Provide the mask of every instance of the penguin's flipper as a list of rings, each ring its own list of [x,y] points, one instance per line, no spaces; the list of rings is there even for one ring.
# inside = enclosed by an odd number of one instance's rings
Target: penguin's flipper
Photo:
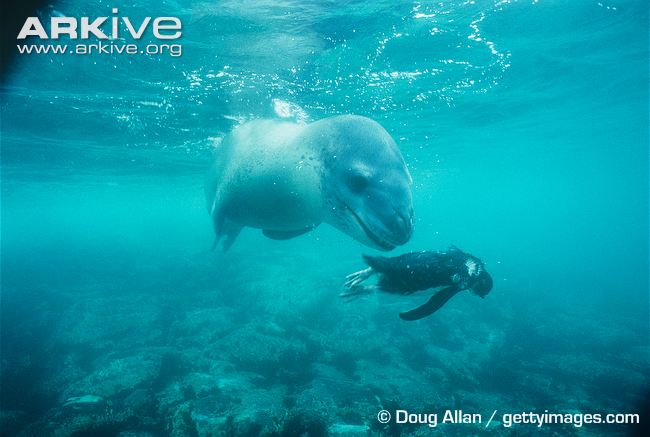
[[[458,286],[451,286],[440,291],[434,295],[424,304],[410,311],[399,313],[399,317],[404,320],[411,321],[420,319],[432,314],[441,308],[449,300],[461,290]]]

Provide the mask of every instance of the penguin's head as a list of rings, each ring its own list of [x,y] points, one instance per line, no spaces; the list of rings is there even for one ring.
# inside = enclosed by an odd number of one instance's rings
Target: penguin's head
[[[468,255],[465,264],[469,278],[470,289],[476,294],[483,298],[490,292],[493,286],[493,280],[489,274],[485,269],[485,267],[482,261],[474,256]]]
[[[484,269],[482,269],[481,273],[477,276],[474,283],[472,287],[471,287],[473,292],[483,298],[490,292],[493,286],[493,281],[490,274]]]

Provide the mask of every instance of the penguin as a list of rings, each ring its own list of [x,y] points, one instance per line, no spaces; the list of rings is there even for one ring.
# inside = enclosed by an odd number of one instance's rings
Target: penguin
[[[447,251],[428,251],[412,252],[394,257],[373,256],[363,255],[364,260],[368,267],[347,276],[343,291],[340,296],[346,298],[354,297],[378,290],[392,294],[409,295],[416,292],[433,288],[444,287],[422,305],[409,311],[398,313],[401,319],[411,321],[421,319],[434,313],[444,306],[453,296],[464,290],[469,290],[483,299],[493,288],[493,280],[480,259],[462,251],[453,245]],[[366,285],[362,283],[374,275],[378,275],[377,283],[373,285]]]

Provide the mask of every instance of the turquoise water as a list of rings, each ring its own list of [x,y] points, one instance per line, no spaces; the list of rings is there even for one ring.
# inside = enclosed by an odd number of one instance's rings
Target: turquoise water
[[[182,56],[19,55],[2,90],[2,336],[1,399],[3,433],[27,435],[378,435],[423,435],[432,431],[426,425],[378,423],[378,410],[424,413],[457,409],[482,415],[482,424],[443,424],[436,430],[444,435],[584,435],[625,435],[624,425],[506,425],[502,414],[527,412],[592,413],[639,413],[649,382],[648,3],[636,1],[343,2],[282,2],[250,1],[125,3],[59,2],[42,15],[103,16],[116,6],[128,17],[177,15],[183,22]],[[271,117],[307,122],[345,113],[364,115],[381,123],[397,142],[414,179],[415,232],[409,243],[390,253],[395,255],[414,250],[441,250],[453,244],[483,260],[494,279],[494,290],[484,299],[462,292],[432,317],[407,324],[396,313],[418,306],[424,298],[377,294],[347,304],[338,297],[345,275],[363,267],[361,253],[377,253],[326,225],[293,240],[275,242],[248,228],[227,253],[209,251],[214,237],[203,194],[204,177],[220,140],[240,122]],[[487,431],[484,426],[494,410],[498,413]],[[98,396],[70,404],[71,397]]]

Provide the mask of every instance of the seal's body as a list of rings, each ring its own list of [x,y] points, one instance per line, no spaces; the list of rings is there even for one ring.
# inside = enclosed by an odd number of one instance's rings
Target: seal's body
[[[226,137],[217,150],[215,162],[210,172],[206,189],[209,210],[213,218],[217,241],[225,234],[224,248],[228,248],[243,227],[259,228],[270,238],[287,239],[309,231],[322,222],[329,223],[366,245],[384,250],[389,250],[408,241],[412,233],[413,219],[411,192],[411,178],[400,152],[392,138],[378,123],[361,116],[337,116],[309,124],[300,124],[267,120],[258,120],[243,124]]]

